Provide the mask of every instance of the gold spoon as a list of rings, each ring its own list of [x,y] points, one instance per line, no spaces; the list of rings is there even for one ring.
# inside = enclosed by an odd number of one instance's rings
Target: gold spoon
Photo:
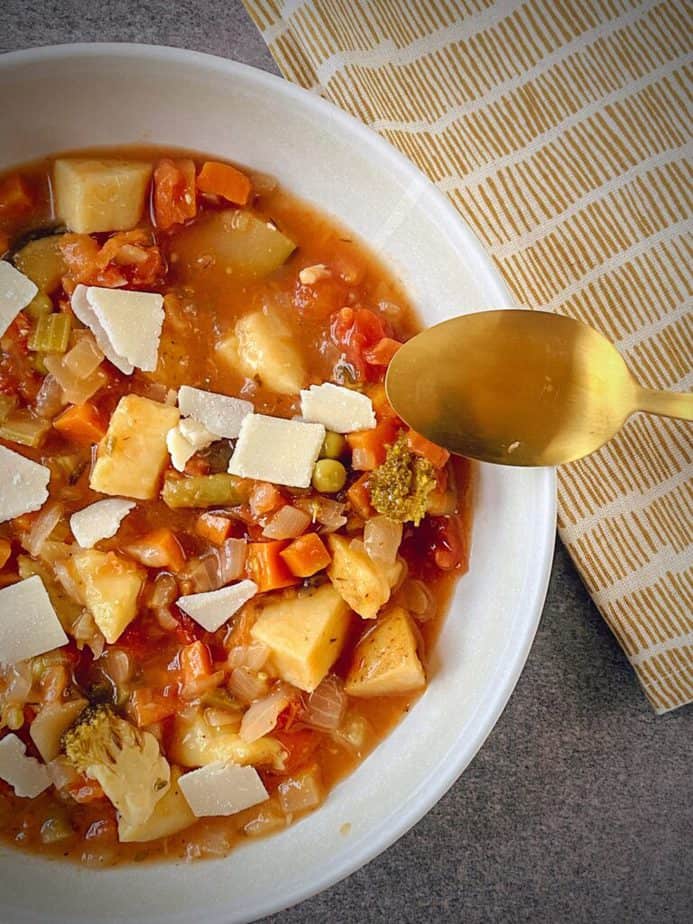
[[[452,318],[420,333],[399,349],[390,363],[385,384],[390,403],[408,425],[432,441],[456,453],[487,462],[521,466],[552,466],[576,460],[594,451],[612,438],[632,413],[642,411],[693,421],[693,395],[651,390],[638,386],[615,347],[599,332],[571,318],[543,312],[523,310],[494,310]]]

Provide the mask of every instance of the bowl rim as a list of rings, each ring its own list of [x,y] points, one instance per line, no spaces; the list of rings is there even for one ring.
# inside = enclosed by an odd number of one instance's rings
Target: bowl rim
[[[536,549],[534,570],[523,608],[532,617],[526,619],[523,633],[516,640],[515,651],[502,684],[476,710],[476,734],[463,740],[458,738],[439,772],[416,784],[398,815],[377,825],[367,847],[356,856],[345,856],[340,864],[311,877],[309,884],[296,886],[277,898],[270,896],[259,905],[252,920],[284,910],[321,892],[360,869],[393,844],[429,812],[467,768],[496,725],[524,669],[540,620],[551,574],[556,535],[557,481],[555,468],[536,469],[539,504],[544,511],[541,534]],[[220,56],[173,46],[120,42],[83,42],[41,46],[0,53],[0,71],[36,61],[58,61],[78,56],[85,58],[138,56],[170,64],[185,63],[213,69],[228,77],[239,75],[270,93],[312,108],[331,122],[339,125],[375,154],[382,164],[388,163],[412,184],[423,184],[441,219],[477,262],[477,270],[485,275],[487,284],[498,293],[499,300],[512,304],[510,292],[500,273],[474,233],[446,196],[413,163],[370,128],[322,97],[267,71]],[[231,919],[212,914],[208,920],[220,924]]]

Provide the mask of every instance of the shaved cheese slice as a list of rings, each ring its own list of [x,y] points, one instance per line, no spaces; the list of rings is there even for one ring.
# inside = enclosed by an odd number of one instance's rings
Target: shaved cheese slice
[[[253,581],[243,580],[235,584],[213,591],[181,596],[176,602],[177,606],[204,628],[208,631],[213,632],[217,630],[249,600],[257,593],[258,587]]]
[[[243,419],[254,410],[252,403],[244,400],[203,390],[189,386],[184,385],[179,389],[178,398],[179,408],[182,414],[193,418],[198,421],[208,430],[220,438],[236,438],[239,434]]]
[[[325,435],[325,427],[321,424],[282,419],[253,413],[244,419],[236,446],[228,467],[229,473],[242,477],[255,479],[293,487],[306,487],[310,485],[313,469],[319,455]]]
[[[312,385],[309,389],[301,391],[301,413],[304,420],[323,424],[327,429],[339,433],[345,433],[376,428],[376,419],[371,399],[366,395],[351,389],[329,383],[318,385]]]
[[[135,506],[135,502],[119,498],[109,498],[94,503],[73,514],[70,519],[70,529],[81,548],[91,548],[100,540],[113,537],[117,532],[123,519]]]
[[[50,469],[24,457],[20,454],[0,445],[0,523],[26,513],[38,510],[48,498],[47,486],[50,479]]]
[[[243,766],[220,762],[215,762],[184,774],[179,779],[179,786],[195,817],[218,816],[229,816],[267,800],[269,796],[257,771],[251,766]]]
[[[217,439],[215,435],[207,430],[203,425],[191,418],[187,418],[180,421],[177,426],[169,430],[166,436],[166,443],[174,468],[178,471],[182,472],[190,458],[198,451],[205,448]]]
[[[51,781],[47,768],[36,759],[26,756],[26,745],[14,734],[7,734],[0,742],[0,777],[12,786],[16,795],[20,797],[33,798],[37,796],[51,785]]]
[[[163,296],[157,293],[131,291],[98,287],[89,287],[86,293],[87,299],[97,319],[115,352],[133,366],[146,371],[154,371],[157,365],[159,344],[164,317]]]
[[[38,292],[37,286],[26,276],[5,260],[0,260],[0,336],[3,336],[19,312],[31,302]]]
[[[92,331],[99,347],[109,361],[124,374],[129,375],[133,373],[135,367],[118,353],[111,343],[107,334],[96,315],[87,297],[88,287],[80,284],[76,286],[71,298],[71,307],[76,317]]]
[[[40,577],[35,575],[0,590],[0,663],[10,664],[46,653],[67,643],[68,639],[57,616]]]

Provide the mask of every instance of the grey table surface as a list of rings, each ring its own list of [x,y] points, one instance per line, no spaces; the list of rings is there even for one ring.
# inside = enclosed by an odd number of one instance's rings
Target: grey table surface
[[[693,707],[657,718],[650,710],[618,645],[589,598],[564,549],[559,544],[541,624],[525,670],[500,721],[465,774],[420,823],[375,861],[324,893],[267,920],[274,924],[412,922],[594,922],[675,924],[693,921]],[[0,0],[0,51],[74,41],[127,41],[178,46],[220,55],[277,73],[277,68],[239,0],[140,0],[136,3],[125,0]]]

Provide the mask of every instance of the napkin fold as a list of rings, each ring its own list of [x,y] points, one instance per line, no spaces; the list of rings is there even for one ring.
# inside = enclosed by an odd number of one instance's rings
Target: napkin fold
[[[591,0],[497,0],[243,0],[285,77],[355,115],[409,157],[449,198],[495,260],[518,305],[570,315],[599,329],[617,345],[639,382],[652,388],[692,390],[693,345],[690,213],[690,67],[693,60],[689,11],[684,1],[642,2]],[[559,469],[559,532],[595,602],[626,653],[654,709],[661,714],[693,700],[692,433],[683,422],[637,414],[599,453]]]

